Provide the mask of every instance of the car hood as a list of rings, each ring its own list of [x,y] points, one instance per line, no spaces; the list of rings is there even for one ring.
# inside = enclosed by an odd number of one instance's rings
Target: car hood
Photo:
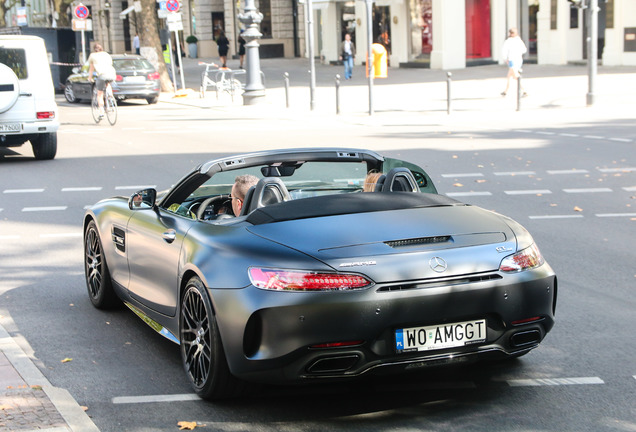
[[[463,275],[472,274],[497,270],[502,259],[518,249],[514,233],[499,215],[476,207],[468,206],[433,207],[351,214],[285,221],[253,226],[248,229],[254,234],[302,252],[329,265],[336,270],[364,273],[377,282]],[[445,269],[436,265],[440,259],[446,264]]]

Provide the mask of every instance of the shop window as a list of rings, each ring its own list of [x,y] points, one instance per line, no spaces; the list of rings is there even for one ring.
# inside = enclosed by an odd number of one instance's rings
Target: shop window
[[[552,30],[556,30],[557,28],[557,17],[558,1],[556,0],[551,0],[550,13],[550,29]]]
[[[259,0],[258,8],[259,12],[263,14],[263,18],[260,24],[260,31],[263,35],[262,38],[272,38],[272,25],[271,4],[270,0]]]
[[[575,29],[579,27],[579,7],[573,4],[570,4],[570,29]]]

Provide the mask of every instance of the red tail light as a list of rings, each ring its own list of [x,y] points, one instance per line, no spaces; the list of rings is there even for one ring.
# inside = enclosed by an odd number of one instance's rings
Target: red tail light
[[[55,112],[51,111],[46,111],[48,112],[37,112],[36,115],[37,119],[54,119],[55,117]]]
[[[123,81],[123,77],[120,75],[116,75],[116,79],[115,80],[116,82],[120,82]]]
[[[319,349],[330,348],[334,348],[347,347],[360,345],[364,343],[364,341],[362,340],[357,340],[355,341],[337,342],[329,343],[325,343],[313,345],[312,344],[311,348]]]
[[[511,324],[514,325],[526,324],[534,322],[539,321],[543,318],[540,317],[533,317],[529,318],[515,321],[512,321]]]
[[[363,289],[369,286],[373,283],[361,275],[335,273],[265,269],[261,268],[249,268],[249,276],[252,284],[258,288],[270,290],[295,291],[333,291]]]
[[[535,268],[540,266],[545,262],[537,246],[534,244],[529,247],[515,254],[507,256],[501,261],[500,270],[504,272],[518,272]]]
[[[149,73],[147,77],[148,80],[159,80],[160,78],[160,77],[159,73],[155,72],[153,73]]]

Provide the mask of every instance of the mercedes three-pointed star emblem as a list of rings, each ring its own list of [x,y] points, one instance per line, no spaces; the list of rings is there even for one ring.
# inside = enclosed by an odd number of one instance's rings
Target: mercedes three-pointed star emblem
[[[432,270],[439,273],[444,272],[447,268],[447,264],[445,260],[439,257],[434,257],[430,259],[429,264]]]

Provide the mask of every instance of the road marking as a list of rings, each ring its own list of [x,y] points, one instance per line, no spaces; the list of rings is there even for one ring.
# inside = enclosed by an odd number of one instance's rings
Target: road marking
[[[78,232],[74,233],[59,233],[41,234],[40,237],[43,238],[51,238],[72,237],[82,237],[82,233],[81,232]]]
[[[457,197],[476,196],[490,196],[493,194],[490,192],[456,192],[452,193],[453,192],[445,194],[450,197]]]
[[[636,171],[636,167],[626,167],[622,168],[607,168],[603,169],[599,168],[598,170],[603,173],[617,173],[632,172]]]
[[[511,132],[526,133],[531,133],[533,132],[529,130],[517,129],[518,130],[514,130]]]
[[[151,188],[156,188],[156,185],[131,185],[127,186],[119,186],[115,187],[115,190],[139,190]]]
[[[64,192],[73,192],[94,191],[101,191],[103,187],[69,187],[65,188],[62,188],[61,191]]]
[[[554,132],[541,131],[537,131],[536,133],[542,135],[556,135],[556,133]]]
[[[483,174],[481,173],[458,173],[454,174],[442,174],[442,177],[446,178],[463,177],[483,177]]]
[[[589,171],[584,169],[572,169],[570,170],[547,170],[547,173],[552,175],[577,174],[584,174],[589,173]]]
[[[529,216],[530,219],[534,219],[538,220],[543,219],[563,219],[578,218],[582,218],[585,216],[581,215],[538,215],[536,216]]]
[[[3,191],[3,193],[7,194],[22,193],[39,193],[44,192],[45,188],[35,188],[33,189],[8,189]]]
[[[534,175],[537,173],[534,171],[519,171],[517,172],[494,172],[495,177],[496,176],[508,176],[527,175]]]
[[[610,138],[611,141],[622,142],[626,143],[630,143],[634,140],[631,139],[621,138]]]
[[[603,193],[612,192],[612,188],[574,188],[572,189],[563,189],[564,192],[569,193]]]
[[[26,207],[22,209],[22,212],[29,212],[48,211],[57,211],[66,210],[68,206],[51,206],[49,207]]]
[[[633,187],[623,187],[624,190],[630,192],[636,191],[636,186],[631,186]]]
[[[545,194],[549,194],[553,193],[549,190],[511,190],[509,191],[504,191],[505,194],[512,195],[531,195]]]
[[[596,214],[597,217],[636,217],[636,213],[606,213],[604,214]]]
[[[588,139],[590,139],[601,140],[606,138],[601,136],[588,135],[584,135],[583,138]]]
[[[576,378],[558,378],[536,379],[507,380],[508,385],[512,387],[543,386],[575,385],[591,385],[606,384],[603,380],[598,377],[580,377]]]
[[[561,133],[558,135],[565,137],[578,137],[581,135],[569,133]]]
[[[201,398],[195,394],[175,394],[171,395],[158,395],[136,396],[130,396],[116,397],[112,398],[112,404],[129,404],[146,403],[167,402],[190,401],[197,400],[201,400]]]

